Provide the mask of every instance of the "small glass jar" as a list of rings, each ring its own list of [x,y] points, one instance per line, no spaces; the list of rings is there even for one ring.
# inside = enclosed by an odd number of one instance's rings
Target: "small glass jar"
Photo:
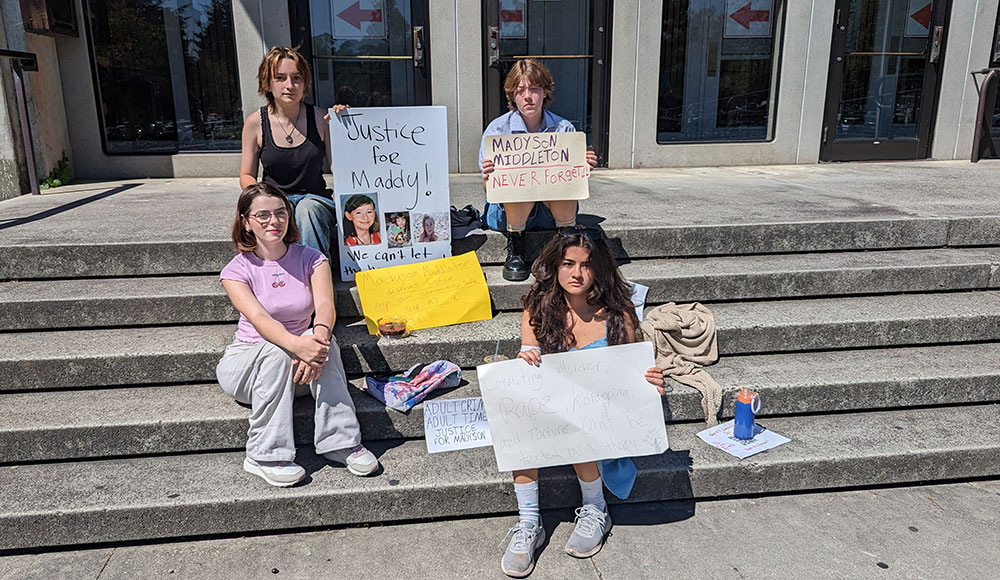
[[[377,326],[379,335],[392,338],[404,338],[410,335],[407,327],[406,320],[397,316],[378,319]]]

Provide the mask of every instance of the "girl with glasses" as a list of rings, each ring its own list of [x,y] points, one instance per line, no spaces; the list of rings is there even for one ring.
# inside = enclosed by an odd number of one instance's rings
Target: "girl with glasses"
[[[532,267],[534,282],[522,300],[524,311],[521,324],[522,348],[517,357],[534,366],[542,364],[541,354],[581,350],[637,342],[638,321],[631,299],[631,293],[598,229],[568,227],[561,229],[545,247]],[[574,464],[582,495],[582,507],[577,509],[576,525],[565,547],[566,553],[579,558],[590,557],[599,551],[612,524],[603,491],[605,485],[619,497],[627,497],[634,482],[635,468],[630,459]],[[546,540],[539,513],[538,469],[513,471],[515,494],[518,502],[519,522],[508,531],[511,539],[501,563],[503,572],[512,577],[526,577],[534,568],[534,553]],[[661,368],[651,367],[645,371],[645,379],[663,395],[663,376]]]
[[[315,400],[313,441],[316,453],[345,466],[353,475],[366,476],[378,470],[378,460],[364,446],[336,340],[332,334],[335,316],[331,270],[328,259],[316,249],[297,244],[300,233],[291,219],[292,205],[279,190],[263,182],[246,187],[239,198],[231,235],[239,254],[221,271],[220,278],[225,291],[240,315],[234,342],[228,346],[217,368],[217,378],[224,391],[241,403],[251,406],[244,469],[275,486],[292,486],[305,476],[305,470],[294,462],[296,451],[293,429],[293,397],[309,391]]]

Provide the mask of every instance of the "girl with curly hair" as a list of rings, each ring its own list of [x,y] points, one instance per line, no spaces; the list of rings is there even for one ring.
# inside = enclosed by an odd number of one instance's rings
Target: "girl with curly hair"
[[[579,227],[562,228],[544,248],[532,268],[535,281],[522,299],[524,310],[521,325],[522,347],[518,357],[530,365],[541,365],[541,353],[555,353],[637,342],[638,322],[631,299],[630,287],[624,280],[599,230]],[[593,556],[600,550],[611,525],[603,490],[605,484],[619,497],[627,496],[635,477],[635,467],[628,458],[601,463],[594,461],[573,465],[582,491],[583,506],[578,508],[575,528],[564,550],[572,556],[582,558]],[[508,533],[512,537],[502,560],[502,570],[511,577],[526,577],[534,568],[534,551],[545,542],[538,504],[538,469],[513,471],[515,493],[518,501],[519,521]],[[663,375],[660,369],[651,367],[645,371],[645,377],[662,395]]]

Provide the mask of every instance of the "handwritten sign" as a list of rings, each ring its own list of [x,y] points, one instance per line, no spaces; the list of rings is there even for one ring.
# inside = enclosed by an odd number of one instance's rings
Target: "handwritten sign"
[[[447,155],[447,127],[445,107],[393,107],[389,108],[352,108],[331,117],[331,128],[335,198],[339,227],[340,274],[343,281],[352,281],[357,272],[390,266],[427,261],[451,256],[449,236],[424,234],[428,227],[434,231],[450,232],[450,202]]]
[[[518,359],[479,366],[477,370],[491,430],[498,467],[502,471],[571,464],[596,460],[659,454],[668,449],[668,444],[660,394],[644,379],[644,371],[654,365],[653,344],[646,342],[545,355],[540,366],[534,367]]]
[[[487,182],[487,199],[490,203],[563,200],[580,200],[589,198],[588,179],[590,175],[590,168],[586,161],[586,137],[582,132],[563,133],[527,133],[523,134],[486,136],[484,153],[486,158],[493,161],[494,169]]]
[[[356,281],[363,312],[368,330],[372,334],[377,334],[377,319],[398,316],[406,320],[408,329],[413,330],[487,319],[492,317],[489,291],[480,265],[473,251],[461,255],[427,262],[359,272]]]
[[[434,453],[493,445],[482,397],[458,399],[424,401],[424,431],[428,453]]]
[[[788,438],[754,424],[753,437],[748,440],[741,440],[733,437],[734,419],[724,423],[697,433],[698,437],[710,445],[742,459],[789,442]]]

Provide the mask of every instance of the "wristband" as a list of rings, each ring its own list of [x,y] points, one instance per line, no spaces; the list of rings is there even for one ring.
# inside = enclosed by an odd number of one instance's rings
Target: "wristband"
[[[313,327],[313,328],[318,327],[322,327],[327,328],[328,332],[332,334],[332,330],[330,326],[326,324],[320,323],[315,323]]]

